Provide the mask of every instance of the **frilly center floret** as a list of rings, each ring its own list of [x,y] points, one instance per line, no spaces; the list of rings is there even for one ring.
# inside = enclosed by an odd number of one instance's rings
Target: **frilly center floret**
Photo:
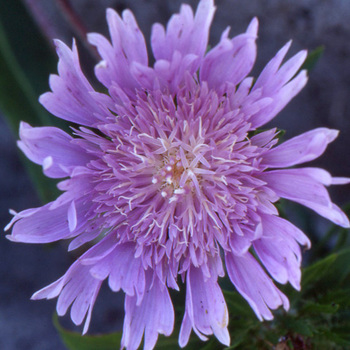
[[[186,252],[190,244],[196,250],[217,252],[216,242],[220,241],[221,248],[229,249],[229,233],[238,230],[237,226],[247,224],[247,230],[252,231],[256,229],[256,208],[259,202],[269,200],[261,196],[270,197],[263,190],[265,183],[256,179],[253,174],[262,170],[259,164],[259,155],[265,147],[270,148],[270,141],[262,148],[253,144],[248,135],[250,125],[245,121],[246,115],[238,110],[232,110],[231,105],[235,97],[235,90],[229,95],[219,95],[191,77],[175,97],[166,92],[158,93],[143,92],[138,94],[137,103],[126,106],[116,114],[117,122],[103,127],[101,131],[106,134],[106,146],[102,146],[105,164],[100,175],[96,180],[100,204],[97,211],[102,215],[110,218],[109,226],[117,227],[119,234],[137,242],[140,248],[156,243],[161,250],[166,248],[168,259],[172,256],[178,261],[189,256]],[[275,133],[271,133],[268,142],[273,139]]]
[[[189,138],[190,143],[185,143],[177,139],[167,146],[167,140],[160,140],[166,150],[162,155],[163,157],[156,168],[156,173],[151,182],[159,186],[160,195],[164,198],[168,198],[169,202],[178,201],[182,196],[195,192],[199,195],[201,195],[202,174],[213,174],[213,172],[208,170],[211,166],[207,159],[205,158],[205,154],[212,148],[206,144],[202,133],[201,118],[199,118],[199,129],[197,138],[192,135]],[[188,122],[184,121],[182,130],[183,136],[190,133]]]

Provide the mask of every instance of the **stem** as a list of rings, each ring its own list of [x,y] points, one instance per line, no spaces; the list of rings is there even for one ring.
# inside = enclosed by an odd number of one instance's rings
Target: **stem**
[[[78,35],[81,40],[86,41],[86,38],[87,30],[85,26],[82,21],[73,8],[69,1],[70,0],[57,0],[57,4],[58,3],[71,26],[74,32]]]
[[[87,40],[87,29],[81,19],[72,6],[69,0],[57,0],[58,5],[60,6],[64,15],[71,26],[73,30],[91,54],[94,59],[101,60],[96,50],[91,46]]]

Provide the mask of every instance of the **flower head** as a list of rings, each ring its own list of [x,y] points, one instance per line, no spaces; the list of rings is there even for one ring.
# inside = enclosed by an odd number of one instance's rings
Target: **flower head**
[[[168,288],[178,290],[179,279],[186,284],[186,305],[179,338],[180,347],[186,345],[192,329],[203,340],[213,333],[224,345],[229,345],[228,312],[218,280],[226,271],[235,288],[247,300],[259,319],[272,319],[271,309],[290,307],[287,298],[274,284],[273,280],[300,288],[301,245],[310,247],[310,241],[297,227],[279,216],[274,203],[282,197],[302,204],[341,226],[348,227],[350,223],[344,214],[329,198],[325,185],[347,183],[348,179],[331,177],[324,169],[306,167],[297,169],[290,167],[316,159],[337,136],[337,131],[324,128],[315,129],[278,145],[278,131],[274,129],[256,133],[257,128],[269,122],[303,87],[307,80],[306,71],[299,71],[307,55],[303,50],[282,64],[291,43],[286,44],[267,65],[256,80],[248,76],[255,62],[258,21],[253,19],[246,32],[231,39],[227,28],[216,46],[207,52],[208,34],[215,8],[212,0],[201,0],[194,16],[189,5],[182,5],[180,13],[173,16],[165,29],[160,24],[154,24],[151,41],[155,62],[150,68],[144,39],[131,12],[126,9],[121,17],[111,9],[106,12],[112,42],[98,34],[89,34],[89,42],[96,46],[102,59],[95,69],[96,77],[109,90],[106,94],[96,92],[82,73],[75,43],[72,50],[60,41],[55,41],[59,58],[58,74],[50,77],[51,92],[41,95],[40,102],[54,115],[79,125],[71,136],[55,127],[34,127],[21,123],[19,146],[29,159],[42,166],[45,174],[53,178],[65,178],[57,185],[63,193],[54,201],[39,208],[26,210],[15,215],[8,227],[13,226],[9,239],[17,242],[44,243],[71,238],[69,249],[73,250],[90,241],[90,247],[59,280],[34,294],[33,299],[58,297],[57,312],[62,316],[71,305],[71,318],[76,325],[85,321],[84,333],[88,327],[93,306],[103,281],[107,279],[112,291],[125,291],[125,315],[122,344],[127,350],[137,349],[144,335],[145,350],[154,348],[159,334],[171,335],[174,323],[174,312]]]

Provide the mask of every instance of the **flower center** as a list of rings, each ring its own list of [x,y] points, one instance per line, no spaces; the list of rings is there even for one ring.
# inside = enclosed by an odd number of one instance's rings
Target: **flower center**
[[[188,194],[193,186],[190,180],[194,175],[193,171],[191,170],[188,162],[186,158],[182,162],[181,157],[180,154],[168,156],[163,158],[162,164],[159,169],[155,175],[152,179],[152,184],[159,184],[159,188],[160,194],[163,198],[168,198],[170,202],[178,200],[181,195]]]

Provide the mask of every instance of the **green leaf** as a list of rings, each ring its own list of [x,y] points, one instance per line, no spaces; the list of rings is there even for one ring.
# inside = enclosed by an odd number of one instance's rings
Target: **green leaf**
[[[341,251],[334,253],[323,259],[317,262],[311,266],[305,269],[303,273],[302,284],[302,290],[307,290],[313,288],[317,285],[318,289],[324,292],[327,290],[332,289],[343,284],[346,279],[349,280],[350,270],[350,247]]]
[[[232,317],[236,317],[245,318],[245,320],[249,320],[258,322],[256,317],[254,313],[249,305],[243,297],[237,292],[223,290],[223,292],[228,309],[231,316]]]
[[[318,47],[309,53],[306,59],[300,69],[301,70],[306,70],[309,72],[314,68],[316,64],[322,56],[324,52],[324,46],[320,46]]]
[[[179,349],[178,338],[174,336],[174,334],[169,337],[167,337],[160,335],[157,342],[155,349],[158,350],[177,350]],[[187,350],[191,349],[190,346],[191,342],[190,344],[189,342],[188,347],[186,347]],[[198,349],[197,345],[196,347],[193,347],[193,349]]]
[[[65,125],[65,123],[54,117],[50,114],[39,104],[38,99],[39,95],[48,90],[48,82],[49,74],[56,70],[57,63],[57,59],[53,49],[44,37],[21,1],[5,0],[0,0],[0,53],[1,61],[0,68],[1,108],[16,131],[20,120],[24,120],[34,125]]]
[[[290,332],[307,336],[314,349],[322,350],[325,349],[343,349],[344,346],[349,346],[350,339],[349,335],[350,323],[350,304],[349,300],[350,286],[350,249],[348,248],[341,251],[334,253],[319,261],[304,270],[303,276],[301,293],[296,297],[297,301],[294,305],[293,316],[290,315],[288,321],[282,321]],[[295,327],[295,325],[301,322],[301,327]],[[309,329],[302,324],[304,322],[307,324]]]
[[[30,84],[23,73],[12,52],[3,29],[0,22],[0,109],[3,113],[12,129],[17,133],[20,120],[24,119],[35,125],[41,125],[47,121],[46,114],[43,109],[38,103]],[[42,173],[41,167],[31,163],[22,156],[22,160],[30,175],[32,180],[35,185],[42,200],[46,202],[52,200],[58,192],[54,182],[45,177]]]
[[[283,324],[285,328],[286,328],[285,333],[289,333],[298,334],[304,336],[311,337],[314,333],[313,327],[308,319],[304,317],[305,318],[296,318],[289,315],[286,315],[283,320]]]
[[[348,287],[336,288],[337,289],[327,291],[324,295],[319,298],[320,303],[328,303],[339,304],[345,307],[350,307],[350,297],[349,299],[350,293],[350,286],[346,286]]]
[[[59,323],[56,313],[53,318],[53,323],[60,335],[62,340],[66,347],[70,350],[115,350],[119,348],[122,336],[121,332],[103,335],[97,335],[93,336],[89,335],[82,336],[80,333],[69,331],[63,328]]]
[[[15,57],[12,51],[4,30],[0,22],[0,108],[14,130],[18,129],[19,122],[24,119],[34,125],[41,125],[49,122],[49,120],[46,113],[37,101],[37,97],[32,88],[30,83],[27,79]]]
[[[316,314],[325,313],[332,314],[336,313],[339,309],[339,304],[333,303],[327,304],[323,304],[310,302],[303,306],[300,311],[304,314]]]
[[[333,329],[331,330],[326,330],[323,334],[323,338],[327,340],[325,341],[330,341],[335,344],[334,348],[329,346],[324,348],[325,349],[340,349],[342,350],[349,349],[350,345],[350,341],[349,334],[341,334],[343,335],[337,334]],[[319,342],[325,342],[323,339]],[[348,331],[349,333],[349,329],[348,327]],[[346,347],[346,348],[343,347],[347,346]]]
[[[19,123],[22,119],[34,126],[47,125],[66,125],[57,118],[52,116],[39,104],[38,99],[39,94],[47,89],[49,72],[55,69],[56,61],[55,57],[28,14],[21,1],[4,0],[0,2],[0,109],[4,115],[15,134],[17,134]],[[42,169],[22,156],[22,160],[29,173],[42,201],[47,202],[53,200],[59,193],[53,180],[49,179],[42,174]]]
[[[25,74],[36,96],[48,90],[48,74],[56,70],[57,64],[57,57],[54,50],[54,47],[42,33],[24,4],[25,1],[17,0],[1,0],[0,5],[0,21],[6,33],[7,39],[11,47],[12,52],[16,60]]]

